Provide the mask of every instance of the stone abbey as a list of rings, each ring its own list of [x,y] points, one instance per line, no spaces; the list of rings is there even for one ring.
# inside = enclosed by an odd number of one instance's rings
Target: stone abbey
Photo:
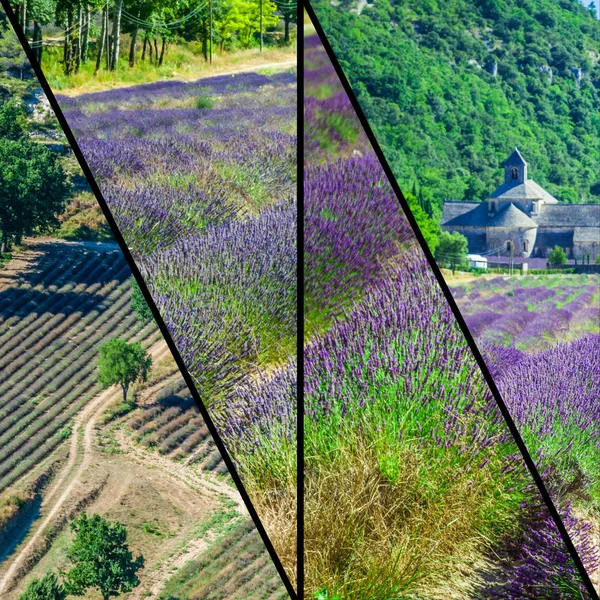
[[[527,163],[516,147],[506,161],[504,182],[483,202],[445,201],[442,219],[442,229],[450,232],[457,231],[467,237],[470,253],[496,252],[501,256],[507,256],[513,251],[515,257],[547,257],[555,246],[563,247],[569,258],[581,258],[589,255],[593,261],[600,251],[600,204],[563,204],[528,177]]]

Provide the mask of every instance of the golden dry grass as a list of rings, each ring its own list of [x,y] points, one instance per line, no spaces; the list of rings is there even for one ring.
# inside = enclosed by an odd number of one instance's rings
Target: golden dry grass
[[[402,598],[404,594],[433,593],[437,588],[450,591],[452,573],[480,559],[486,551],[486,543],[480,531],[486,529],[484,521],[487,512],[498,499],[489,490],[498,488],[489,470],[470,468],[449,461],[446,465],[432,464],[414,448],[405,447],[398,450],[397,459],[402,468],[398,479],[392,482],[382,477],[374,449],[356,439],[330,460],[307,461],[311,467],[307,470],[305,501],[306,532],[305,537],[307,596],[324,589],[343,600]]]

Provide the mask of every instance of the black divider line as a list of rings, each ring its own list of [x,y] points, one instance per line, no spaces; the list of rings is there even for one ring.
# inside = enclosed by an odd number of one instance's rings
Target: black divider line
[[[587,572],[571,539],[519,432],[496,386],[494,381],[441,272],[416,223],[415,219],[371,128],[319,22],[309,0],[305,0],[305,7],[312,21],[329,57],[379,161],[423,251],[448,303],[494,397],[535,483],[570,554],[592,599],[598,600],[598,595],[594,588]]]
[[[304,600],[304,422],[304,296],[303,292],[304,288],[304,8],[302,2],[298,3],[297,22],[298,88],[297,121],[298,154],[297,159],[297,237],[297,276],[298,304],[297,321],[298,325],[297,336],[297,496],[297,588],[299,600]]]
[[[196,403],[202,415],[253,521],[292,600],[297,600],[297,595],[276,553],[268,535],[262,524],[236,469],[235,465],[218,433],[210,416],[200,397],[193,381],[169,332],[154,302],[143,278],[122,236],[85,159],[40,66],[35,59],[27,40],[8,0],[0,0],[3,8],[22,46],[44,92],[51,106],[101,208],[116,240],[152,312],[154,318]]]

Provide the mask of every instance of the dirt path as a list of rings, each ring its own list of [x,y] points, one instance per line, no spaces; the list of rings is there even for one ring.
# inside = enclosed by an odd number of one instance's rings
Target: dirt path
[[[159,596],[166,581],[173,572],[182,568],[190,561],[198,558],[208,548],[211,541],[207,533],[206,537],[188,543],[184,552],[168,559],[163,562],[159,568],[154,570],[145,578],[143,586],[139,586],[129,595],[128,600],[155,600]]]
[[[264,63],[245,64],[235,69],[221,70],[217,67],[212,71],[199,74],[194,74],[180,75],[176,77],[165,80],[158,80],[147,83],[157,83],[161,81],[174,81],[189,82],[221,76],[229,76],[247,72],[257,72],[267,69],[285,69],[297,66],[297,60],[289,60],[285,61]],[[107,81],[107,85],[103,85],[93,89],[85,88],[80,87],[62,90],[54,90],[54,93],[62,96],[73,97],[81,96],[90,93],[94,93],[138,85],[145,85],[143,84],[133,84],[130,82],[115,82],[115,85],[110,85]]]
[[[207,473],[198,474],[188,464],[176,462],[164,456],[141,448],[125,435],[120,428],[115,434],[115,438],[127,456],[146,466],[157,468],[184,483],[196,491],[207,490],[225,496],[236,503],[236,508],[241,515],[248,516],[246,507],[237,489]]]
[[[98,416],[112,403],[120,397],[122,391],[112,387],[92,400],[74,419],[73,430],[70,444],[68,461],[60,474],[51,486],[42,503],[41,510],[47,512],[25,544],[14,557],[10,565],[0,580],[0,596],[9,589],[15,575],[21,565],[42,535],[46,527],[50,525],[70,495],[91,461],[95,436],[95,427]],[[149,353],[154,361],[158,361],[170,352],[163,339],[150,348]],[[63,489],[63,485],[70,480],[67,486]],[[80,448],[80,436],[82,443]]]

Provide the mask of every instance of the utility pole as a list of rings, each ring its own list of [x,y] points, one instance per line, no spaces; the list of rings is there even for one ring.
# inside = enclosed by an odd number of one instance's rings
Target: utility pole
[[[209,21],[210,39],[209,58],[209,62],[212,66],[212,57],[213,35],[213,19],[212,0],[209,0]]]
[[[263,50],[263,0],[259,0],[260,12],[260,51],[262,54]]]

